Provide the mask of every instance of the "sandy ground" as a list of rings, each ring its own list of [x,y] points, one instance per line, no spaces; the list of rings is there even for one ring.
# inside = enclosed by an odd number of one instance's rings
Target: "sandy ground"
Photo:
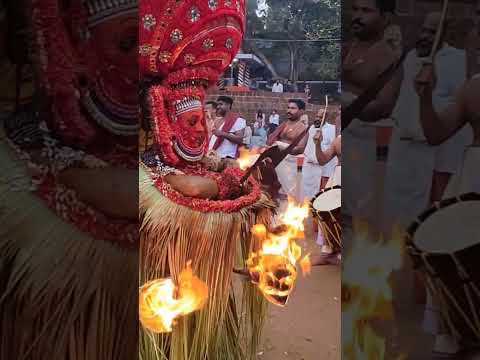
[[[299,275],[296,287],[285,308],[270,306],[262,344],[257,358],[263,360],[336,360],[341,358],[341,304],[340,300],[341,290],[341,267],[333,266],[312,267],[312,273],[306,277]],[[320,249],[313,240],[311,222],[307,220],[306,233],[306,240],[304,247],[307,252],[317,253]],[[298,184],[301,184],[301,177],[299,173]]]
[[[290,359],[295,360],[336,360],[341,358],[340,338],[341,324],[341,305],[340,301],[341,289],[341,272],[339,267],[332,266],[313,267],[310,276],[298,278],[297,285],[286,307],[282,308],[274,306],[270,306],[262,347],[257,359],[270,360]],[[309,239],[309,246],[311,250],[318,251],[315,244]]]

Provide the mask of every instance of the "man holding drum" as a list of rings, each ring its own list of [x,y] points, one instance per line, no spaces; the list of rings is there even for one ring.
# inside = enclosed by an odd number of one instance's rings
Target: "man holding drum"
[[[336,157],[338,158],[338,162],[333,173],[325,187],[327,190],[335,186],[341,186],[341,135],[337,136],[329,148],[324,151],[322,149],[323,134],[321,130],[317,130],[317,131],[313,138],[315,145],[315,152],[318,163],[323,166],[331,161]],[[312,264],[315,266],[320,265],[339,264],[341,259],[341,252],[333,249],[331,245],[325,244],[322,238],[321,230],[319,226],[319,233],[317,242],[322,248],[322,253],[317,257],[312,257]]]
[[[433,94],[438,78],[431,63],[426,63],[422,68],[415,79],[415,89],[419,97],[419,111],[421,123],[427,142],[431,145],[438,145],[452,139],[465,125],[470,124],[473,130],[474,139],[472,145],[466,148],[461,166],[451,179],[444,194],[444,198],[458,197],[463,194],[471,192],[480,193],[480,171],[478,165],[480,161],[480,105],[478,101],[478,93],[480,89],[480,77],[474,76],[461,86],[453,102],[441,111],[436,110],[434,106]],[[451,353],[457,353],[460,349],[458,340],[454,338],[447,333],[442,336],[451,345],[446,349]]]

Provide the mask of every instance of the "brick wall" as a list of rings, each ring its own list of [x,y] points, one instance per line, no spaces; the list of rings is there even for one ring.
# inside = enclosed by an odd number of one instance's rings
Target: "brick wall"
[[[264,91],[233,92],[227,91],[211,90],[207,96],[207,100],[216,100],[218,96],[225,95],[234,98],[233,111],[238,112],[246,119],[250,122],[254,122],[256,113],[260,109],[268,116],[274,108],[280,115],[281,120],[286,119],[286,111],[288,103],[288,99],[297,98],[304,100],[306,103],[306,109],[309,119],[313,119],[320,108],[324,106],[308,103],[308,102],[304,93],[284,93],[280,94]],[[331,105],[335,107],[339,105]]]

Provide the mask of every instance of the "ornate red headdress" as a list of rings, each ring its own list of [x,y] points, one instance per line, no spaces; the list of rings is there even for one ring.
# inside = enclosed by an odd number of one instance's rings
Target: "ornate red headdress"
[[[195,162],[203,157],[208,147],[206,127],[203,106],[206,88],[217,81],[236,55],[241,44],[245,28],[245,0],[140,0],[139,16],[140,20],[139,68],[141,80],[157,83],[149,88],[148,95],[153,132],[163,160],[169,164],[177,166],[185,162]]]
[[[47,120],[50,128],[67,144],[83,147],[95,146],[99,144],[124,142],[137,144],[138,132],[138,66],[137,61],[138,27],[138,9],[137,0],[120,0],[116,1],[102,0],[34,0],[32,3],[33,27],[38,57],[41,84],[48,98],[51,113]]]

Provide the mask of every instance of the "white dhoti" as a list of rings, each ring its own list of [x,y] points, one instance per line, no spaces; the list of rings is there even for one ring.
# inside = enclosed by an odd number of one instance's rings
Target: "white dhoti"
[[[336,186],[341,186],[341,165],[337,165],[334,170],[333,176],[330,177],[326,185],[326,188]]]
[[[470,192],[475,192],[480,193],[480,146],[475,147],[468,147],[464,154],[464,158],[463,162],[458,170],[451,179],[444,194],[444,198],[449,198]]]
[[[303,165],[302,171],[303,193],[304,198],[311,199],[318,193],[320,189],[320,183],[322,175],[322,166],[311,162],[306,161]]]
[[[344,180],[344,185],[342,189],[342,213],[353,217],[365,219],[372,219],[374,206],[373,201],[375,197],[376,159],[376,128],[363,123],[358,120],[354,120],[347,129],[342,132],[342,161],[349,173]]]
[[[337,165],[335,168],[332,176],[330,176],[325,188],[327,188],[335,186],[341,186],[341,165]],[[322,252],[330,252],[328,251],[332,249],[325,249],[324,244],[325,246],[325,240],[322,233],[321,228],[319,223],[318,228],[318,232],[317,239],[316,241],[319,246],[322,246]]]
[[[453,136],[437,147],[435,163],[435,171],[453,174],[457,171],[462,162],[466,148],[473,142],[473,135],[471,127],[469,125],[464,127]]]
[[[413,220],[423,211],[429,206],[435,158],[436,147],[429,145],[425,142],[409,140],[402,140],[396,128],[393,133],[389,149],[385,178],[384,207],[384,224],[389,227],[393,225],[399,225],[404,228],[408,227]]]
[[[287,155],[287,157],[276,167],[276,171],[279,183],[281,184],[283,194],[290,196],[298,200],[299,197],[297,183],[297,160],[296,156],[291,155]]]

